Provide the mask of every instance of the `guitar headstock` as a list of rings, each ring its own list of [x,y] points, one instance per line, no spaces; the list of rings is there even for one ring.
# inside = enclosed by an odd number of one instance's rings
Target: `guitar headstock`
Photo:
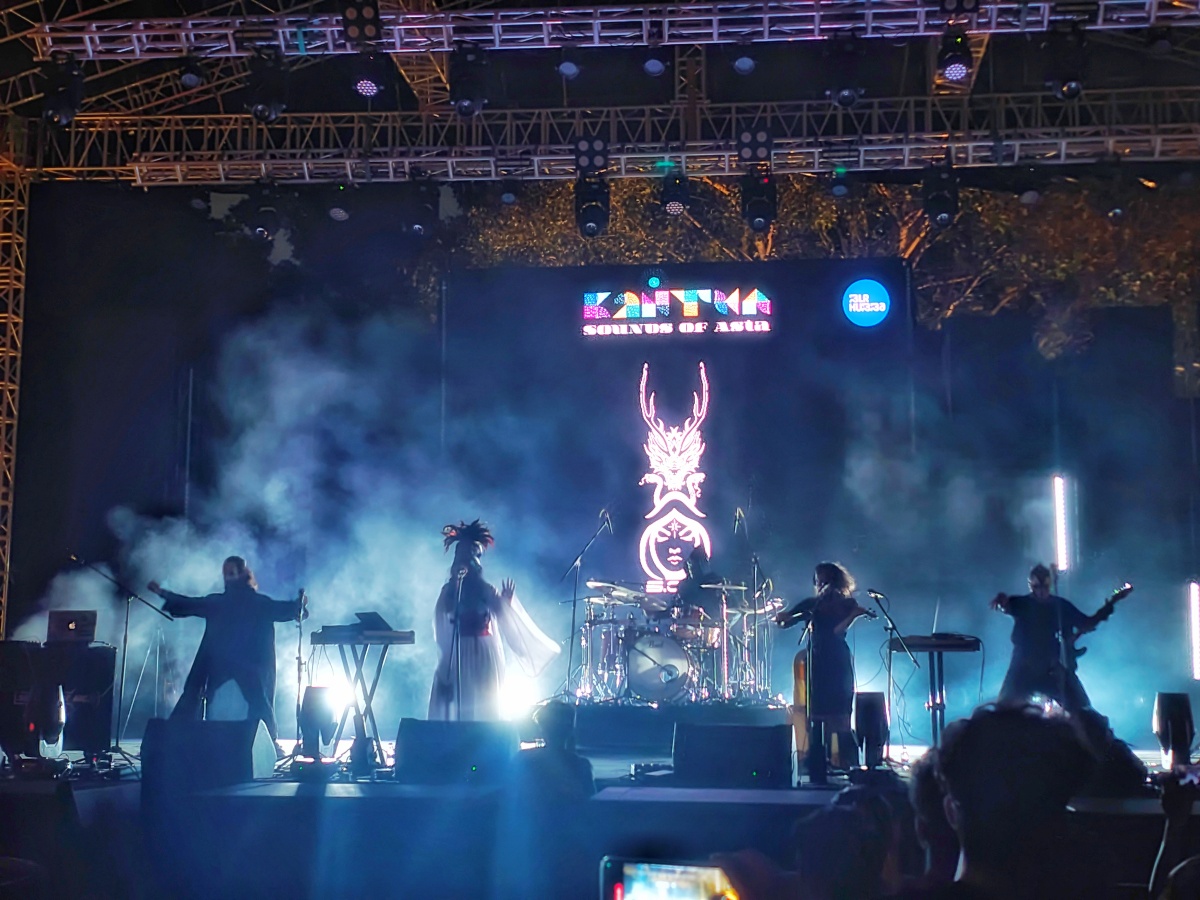
[[[1113,591],[1106,602],[1111,603],[1115,603],[1132,593],[1134,589],[1131,583],[1125,582],[1118,588]]]

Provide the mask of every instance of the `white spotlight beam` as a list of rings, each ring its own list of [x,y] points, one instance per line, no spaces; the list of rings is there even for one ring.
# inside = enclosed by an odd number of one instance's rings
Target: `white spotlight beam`
[[[1190,643],[1192,675],[1194,680],[1200,680],[1200,582],[1192,581],[1188,586],[1189,601]]]

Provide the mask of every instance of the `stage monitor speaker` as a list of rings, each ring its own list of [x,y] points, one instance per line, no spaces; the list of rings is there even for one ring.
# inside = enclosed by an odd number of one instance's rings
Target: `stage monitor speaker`
[[[869,768],[875,768],[883,764],[884,748],[888,742],[890,732],[887,699],[883,692],[860,692],[855,694],[853,729],[858,746],[863,749],[863,764]]]
[[[672,756],[675,784],[682,786],[722,788],[789,788],[793,786],[792,728],[786,724],[766,726],[731,725],[706,725],[680,722],[675,725]]]
[[[513,759],[520,750],[519,735],[515,725],[508,722],[446,722],[403,718],[400,723],[395,750],[395,777],[397,781],[412,784],[500,784],[507,781]]]
[[[175,795],[233,785],[271,777],[276,760],[275,746],[261,721],[215,721],[150,719],[141,744],[142,786],[143,798]]]

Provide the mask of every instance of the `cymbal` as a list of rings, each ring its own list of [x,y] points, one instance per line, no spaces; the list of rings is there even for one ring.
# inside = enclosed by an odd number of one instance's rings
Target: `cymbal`
[[[618,605],[624,605],[627,601],[610,596],[590,596],[579,599],[586,604],[613,606]]]
[[[717,583],[719,584],[705,584],[699,585],[700,589],[711,590],[735,592],[745,592],[749,590],[748,586],[735,584]]]
[[[628,602],[641,603],[646,599],[646,595],[642,592],[614,583],[589,580],[585,583],[589,589],[601,591],[608,598],[622,602]]]

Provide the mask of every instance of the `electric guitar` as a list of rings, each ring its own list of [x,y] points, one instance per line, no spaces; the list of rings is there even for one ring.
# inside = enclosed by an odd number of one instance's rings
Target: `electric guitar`
[[[1076,642],[1083,633],[1073,630],[1063,636],[1065,662],[1068,671],[1073,672],[1077,671],[1078,659],[1087,653],[1087,647],[1076,647]],[[1099,612],[1092,617],[1098,623],[1107,619],[1112,613],[1116,603],[1130,594],[1133,590],[1133,585],[1125,583],[1110,594]]]

